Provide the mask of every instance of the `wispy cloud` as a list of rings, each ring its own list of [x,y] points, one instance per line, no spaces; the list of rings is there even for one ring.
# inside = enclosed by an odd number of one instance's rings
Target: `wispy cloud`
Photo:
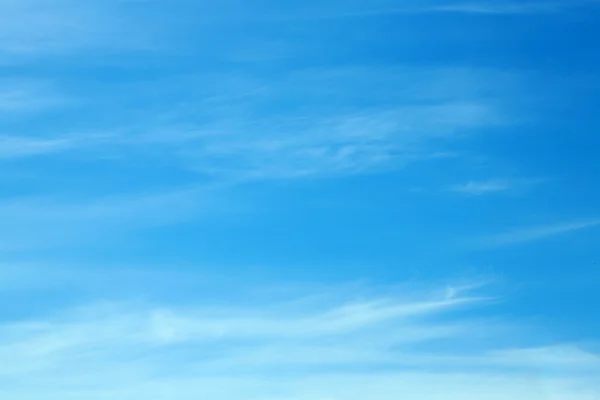
[[[57,247],[67,244],[94,242],[105,233],[117,231],[123,232],[144,227],[168,225],[184,220],[195,219],[201,216],[216,215],[224,210],[234,213],[244,209],[240,204],[220,194],[224,186],[219,184],[206,184],[201,186],[182,188],[166,188],[152,192],[95,196],[77,193],[48,196],[18,196],[0,201],[0,218],[4,222],[0,227],[0,249],[4,251],[17,251]]]
[[[485,127],[511,123],[510,113],[496,101],[504,96],[501,89],[491,87],[487,78],[491,75],[504,82],[513,80],[488,71],[436,70],[380,70],[350,68],[339,70],[326,69],[294,72],[277,77],[248,79],[240,84],[240,77],[226,76],[198,82],[191,78],[184,89],[179,81],[157,84],[151,90],[165,93],[164,107],[154,114],[154,106],[146,111],[148,115],[132,120],[127,114],[122,118],[129,121],[111,128],[87,126],[78,133],[47,133],[43,126],[35,136],[5,136],[0,144],[0,158],[22,158],[86,148],[90,156],[116,152],[134,156],[158,154],[200,173],[236,179],[296,178],[354,174],[389,168],[397,168],[414,161],[430,159],[432,154],[443,152],[442,142],[450,138],[457,138]],[[264,112],[275,104],[289,102],[296,106],[276,112]],[[142,104],[148,88],[129,89]],[[188,99],[185,104],[166,95],[174,91],[182,92],[180,97]],[[390,85],[402,87],[402,93],[388,90]],[[98,107],[93,96],[86,99],[91,107]],[[357,107],[359,100],[371,104],[367,107]],[[86,132],[108,132],[104,134],[86,134]],[[115,86],[112,90],[119,92],[122,88]]]
[[[470,181],[464,184],[453,185],[448,188],[449,191],[470,196],[478,196],[497,193],[508,192],[514,192],[522,190],[544,181],[541,179],[491,179],[493,180],[475,181]]]
[[[320,176],[359,173],[382,167],[394,167],[429,156],[431,149],[425,143],[461,130],[492,123],[496,118],[493,110],[481,105],[460,103],[428,107],[408,107],[321,118],[317,117],[304,120],[282,120],[278,123],[259,120],[253,122],[254,128],[263,132],[260,138],[252,138],[245,129],[229,131],[228,134],[197,137],[195,146],[190,142],[180,153],[194,169],[204,172],[232,174],[238,177],[253,178]]]
[[[541,0],[537,1],[511,1],[495,2],[485,1],[459,2],[434,6],[431,9],[435,11],[444,12],[466,13],[479,14],[519,14],[524,15],[531,14],[550,13],[563,11],[574,8],[597,5],[597,1],[591,0],[567,1],[556,1]]]
[[[61,153],[68,150],[80,147],[80,141],[73,138],[31,138],[12,136],[0,136],[0,159],[12,159],[52,154],[57,153]]]
[[[70,0],[1,0],[0,5],[0,13],[3,17],[3,22],[0,28],[0,63],[14,62],[16,57],[21,61],[24,57],[52,55],[63,55],[78,51],[126,48],[142,47],[138,21],[128,18],[131,14],[123,12],[136,3],[120,0],[94,1],[79,2]]]
[[[0,78],[0,120],[29,115],[42,112],[52,112],[69,105],[72,102],[68,95],[60,91],[53,82],[40,79],[25,79],[18,76]]]
[[[169,166],[189,177],[179,188],[162,181],[165,194],[153,189],[134,194],[104,193],[99,196],[88,178],[79,181],[91,183],[67,188],[63,193],[15,196],[2,202],[3,225],[0,229],[3,249],[25,249],[32,245],[46,247],[91,237],[114,225],[145,226],[192,216],[209,201],[214,203],[211,185],[215,182],[228,187],[239,182],[329,178],[401,169],[409,163],[434,161],[445,152],[445,144],[474,134],[485,127],[511,123],[510,113],[494,100],[502,97],[515,78],[498,72],[443,69],[347,68],[299,69],[269,77],[228,74],[205,77],[177,77],[156,82],[153,86],[112,84],[98,92],[70,93],[79,110],[94,116],[83,122],[64,117],[72,114],[61,108],[50,110],[53,123],[26,118],[19,121],[19,134],[0,134],[0,162],[46,180],[46,168],[60,160],[70,166],[69,177],[77,177],[91,166],[117,163],[120,171],[132,165],[153,175],[156,164]],[[112,93],[128,93],[142,112],[114,106]],[[219,200],[237,210],[233,194]],[[278,111],[274,104],[293,104]],[[63,176],[50,175],[60,185]],[[390,86],[401,87],[403,91],[389,90]],[[489,82],[503,82],[500,89]],[[97,121],[112,121],[102,127]],[[52,234],[59,227],[61,235]]]
[[[239,120],[237,124],[223,121],[211,125],[182,130],[180,126],[164,127],[160,133],[151,128],[150,132],[136,135],[72,135],[59,137],[33,138],[6,136],[0,139],[0,158],[20,158],[52,154],[86,148],[101,156],[104,151],[112,152],[116,149],[126,154],[137,149],[161,153],[198,172],[235,180],[332,176],[362,173],[383,168],[398,168],[410,162],[429,159],[441,150],[431,144],[437,139],[482,126],[499,123],[499,118],[493,109],[484,105],[465,103],[450,103],[433,106],[396,108],[322,117],[294,117],[272,120],[262,116],[252,120]]]
[[[409,394],[426,399],[483,399],[506,400],[525,395],[533,399],[545,399],[541,385],[555,395],[577,400],[587,400],[600,393],[591,376],[600,369],[600,357],[573,345],[558,345],[547,347],[507,347],[493,334],[499,330],[460,316],[461,309],[484,306],[486,301],[475,296],[446,299],[441,289],[426,294],[381,298],[364,298],[360,301],[280,302],[266,306],[238,305],[204,307],[200,304],[101,303],[67,310],[47,316],[2,322],[0,326],[0,376],[3,392],[18,400],[34,398],[43,391],[46,399],[83,398],[143,399],[150,394],[156,399],[209,397],[219,400],[231,400],[243,397],[259,400],[332,398],[361,399],[366,396],[383,400]],[[439,343],[452,343],[452,347],[438,347]],[[490,336],[481,342],[481,331]],[[537,376],[534,383],[530,379],[533,373]]]
[[[441,0],[392,2],[385,0],[378,1],[357,1],[339,6],[338,2],[322,2],[320,7],[307,7],[293,10],[293,12],[279,14],[279,19],[334,19],[375,17],[395,15],[428,14],[440,14],[509,15],[529,15],[553,13],[581,7],[597,5],[597,1],[591,0],[569,1],[536,0],[523,2],[511,0],[498,2],[484,0],[466,1]]]
[[[585,230],[600,226],[600,219],[587,219],[568,222],[563,223],[518,229],[504,233],[489,236],[476,240],[477,245],[495,247],[520,244],[535,241]]]
[[[268,2],[264,6],[249,7],[243,3],[232,1],[212,5],[191,3],[184,1],[164,2],[160,1],[92,0],[81,2],[70,0],[1,0],[0,5],[0,14],[5,22],[0,27],[0,62],[11,62],[39,56],[64,56],[99,51],[107,54],[116,50],[155,50],[165,44],[169,35],[161,30],[175,27],[170,20],[174,9],[179,13],[179,19],[185,20],[189,14],[196,14],[196,25],[210,21],[214,24],[248,21],[275,20],[345,18],[399,14],[432,13],[509,14],[526,14],[552,12],[595,3],[591,1],[556,1],[500,2],[480,1],[464,2],[432,1],[422,2],[406,1],[401,4],[387,0],[371,1],[357,1],[341,4],[337,1],[322,2],[308,1],[299,5],[274,7],[274,3]]]
[[[472,181],[465,184],[451,186],[449,189],[451,191],[468,195],[481,195],[506,191],[511,189],[512,185],[508,181],[502,180],[493,180],[489,181],[474,182]]]
[[[582,4],[575,2],[545,1],[515,2],[507,1],[502,2],[476,1],[471,2],[456,2],[453,4],[434,6],[431,9],[432,11],[479,14],[533,14],[555,12]]]

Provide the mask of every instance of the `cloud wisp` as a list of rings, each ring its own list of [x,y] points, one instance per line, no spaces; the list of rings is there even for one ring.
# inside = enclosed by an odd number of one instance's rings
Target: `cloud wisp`
[[[388,0],[368,1],[354,1],[348,4],[337,1],[317,2],[311,1],[303,2],[301,6],[281,6],[272,2],[252,8],[240,2],[222,2],[217,5],[195,4],[179,0],[168,2],[162,1],[93,0],[82,2],[67,0],[1,0],[0,5],[0,15],[4,16],[4,22],[0,28],[0,62],[11,63],[39,57],[54,56],[67,57],[92,51],[108,54],[117,50],[152,52],[166,50],[162,47],[169,41],[170,18],[178,13],[178,19],[189,22],[189,14],[196,14],[195,24],[230,24],[234,22],[284,22],[290,20],[337,19],[402,14],[453,13],[491,15],[523,15],[558,12],[573,8],[597,5],[595,1],[530,1],[526,2],[508,1],[500,2],[480,1],[454,2],[442,1],[405,1],[400,4]]]
[[[473,181],[448,187],[448,191],[467,196],[480,196],[504,193],[513,193],[518,192],[544,181],[543,179],[490,179],[492,180]]]
[[[453,13],[457,13],[499,15],[524,15],[546,13],[551,13],[563,11],[569,8],[580,6],[586,2],[572,2],[550,1],[543,0],[541,1],[517,2],[513,1],[505,1],[501,3],[497,2],[482,1],[464,2],[455,2],[452,4],[432,6],[430,11]]]
[[[571,234],[600,226],[600,219],[594,218],[586,219],[567,222],[556,224],[524,228],[489,236],[476,240],[477,246],[488,247],[497,247],[524,244],[550,238],[555,236]]]
[[[80,89],[65,81],[70,101],[79,106],[74,114],[69,107],[44,110],[51,122],[27,114],[18,120],[19,135],[13,132],[0,134],[0,162],[44,185],[48,179],[54,179],[58,192],[31,193],[2,200],[4,222],[0,234],[4,239],[0,247],[19,249],[88,237],[89,227],[94,226],[94,232],[102,232],[107,225],[119,221],[125,230],[130,225],[146,226],[174,214],[190,217],[206,204],[207,190],[202,189],[215,183],[230,188],[239,184],[280,180],[328,179],[398,170],[411,163],[430,162],[453,155],[448,148],[488,127],[511,124],[511,112],[503,106],[505,97],[510,96],[519,79],[499,71],[444,68],[329,67],[313,69],[298,68],[267,76],[225,72],[213,75],[189,75],[158,79],[150,87],[145,79],[139,84],[108,83],[101,88],[87,87]],[[86,171],[91,171],[104,187],[116,187],[103,169],[126,175],[130,166],[135,175],[129,180],[153,185],[152,189],[143,188],[137,193],[98,193]],[[68,177],[54,173],[56,164],[69,165]],[[175,185],[158,176],[186,176]],[[60,235],[51,234],[56,227],[61,227]],[[213,204],[215,197],[212,193],[207,196]],[[231,205],[229,200],[221,199],[221,203]]]
[[[222,214],[244,212],[245,208],[237,201],[232,200],[222,194],[229,186],[217,184],[204,184],[194,186],[170,188],[140,193],[94,196],[60,195],[17,197],[0,201],[0,217],[3,221],[0,231],[0,250],[9,252],[26,250],[55,248],[69,244],[88,244],[111,232],[125,232],[146,227],[171,225],[183,221]]]
[[[65,127],[63,133],[55,126],[50,133],[45,126],[35,126],[35,135],[23,136],[5,135],[0,138],[0,159],[21,159],[81,150],[91,157],[114,153],[124,157],[159,157],[202,174],[233,180],[280,179],[350,175],[385,169],[394,169],[444,152],[443,142],[469,134],[479,129],[511,123],[510,113],[501,106],[502,90],[486,82],[512,80],[489,71],[440,70],[413,70],[348,68],[344,69],[300,70],[269,78],[261,77],[248,78],[226,75],[210,79],[190,78],[188,82],[158,82],[152,88],[153,93],[166,93],[160,107],[148,104],[142,119],[138,114],[133,120],[125,111],[116,111],[127,121],[111,127],[83,126],[75,132],[72,127]],[[108,99],[89,93],[81,93],[83,102],[94,108],[104,107]],[[148,87],[128,88],[143,107]],[[293,105],[278,111],[275,105],[286,103]],[[389,85],[402,88],[402,93],[389,90]],[[122,88],[115,85],[110,92],[121,92]],[[177,92],[175,100],[166,94]],[[370,103],[365,107],[358,107],[361,102]],[[485,99],[480,98],[480,92],[487,93]],[[243,88],[249,95],[239,95]],[[182,105],[180,98],[188,99]]]
[[[559,344],[548,347],[509,347],[492,333],[498,329],[461,315],[461,311],[486,306],[486,297],[456,296],[448,299],[441,290],[419,295],[312,303],[294,301],[257,305],[230,305],[226,307],[203,307],[198,304],[101,303],[75,308],[51,315],[0,323],[0,362],[0,380],[4,392],[19,400],[31,399],[43,391],[47,399],[82,398],[145,399],[150,393],[154,399],[211,397],[216,400],[231,400],[245,396],[256,400],[333,398],[359,399],[366,395],[382,400],[408,394],[429,400],[464,399],[509,400],[515,394],[541,400],[540,384],[558,396],[586,400],[599,393],[588,376],[600,370],[600,358],[574,345]],[[425,389],[446,384],[444,391]],[[534,382],[528,380],[532,373],[538,376]]]
[[[330,2],[322,2],[321,7],[306,7],[306,9],[295,9],[291,12],[277,14],[280,18],[274,18],[283,20],[288,19],[300,20],[309,19],[328,19],[365,18],[398,15],[396,16],[426,14],[459,14],[489,16],[513,15],[524,16],[557,13],[590,6],[594,6],[598,4],[595,0],[565,1],[538,0],[530,1],[516,1],[512,0],[497,2],[483,0],[477,1],[446,1],[442,0],[424,1],[413,1],[393,2],[385,0],[377,1],[359,1],[341,5],[334,1]]]
[[[142,6],[144,2],[134,2],[118,0],[76,2],[72,0],[1,0],[0,5],[0,13],[3,17],[3,23],[0,27],[0,63],[10,64],[47,56],[67,56],[84,53],[91,50],[102,51],[120,49],[127,49],[131,50],[148,48],[149,42],[148,30],[142,28],[139,19],[131,18],[136,10],[136,3]]]
[[[509,182],[504,180],[492,180],[488,181],[483,181],[477,182],[471,181],[465,184],[451,186],[449,189],[450,191],[466,195],[475,196],[503,192],[507,191],[511,189],[513,185]]]

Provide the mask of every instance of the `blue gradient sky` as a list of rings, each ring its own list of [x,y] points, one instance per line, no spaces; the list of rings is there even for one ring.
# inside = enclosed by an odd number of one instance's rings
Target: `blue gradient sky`
[[[600,321],[596,305],[600,303],[600,146],[598,106],[600,102],[600,2],[589,0],[554,1],[334,0],[316,1],[66,0],[0,0],[0,392],[12,400],[46,399],[387,400],[402,398],[433,400],[594,400],[600,398]]]

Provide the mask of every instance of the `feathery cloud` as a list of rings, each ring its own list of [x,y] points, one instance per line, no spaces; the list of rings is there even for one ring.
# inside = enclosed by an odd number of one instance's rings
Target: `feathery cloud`
[[[399,167],[411,162],[427,159],[443,150],[442,141],[455,137],[459,138],[480,128],[511,123],[510,112],[502,107],[497,100],[505,96],[504,89],[492,86],[489,81],[502,81],[505,88],[514,78],[489,71],[438,70],[381,70],[350,68],[339,70],[325,70],[296,71],[277,77],[249,79],[242,83],[234,76],[224,76],[183,83],[178,81],[158,83],[152,87],[153,94],[164,92],[158,113],[154,104],[132,120],[127,111],[118,110],[128,122],[111,127],[83,126],[75,134],[72,127],[64,127],[65,133],[55,132],[62,127],[53,126],[51,132],[45,127],[36,126],[36,136],[17,137],[5,135],[0,143],[0,158],[22,158],[82,149],[90,156],[116,153],[134,157],[159,155],[197,172],[236,180],[311,177],[345,175]],[[104,99],[82,94],[81,99],[89,107],[105,107]],[[127,89],[143,106],[148,87]],[[279,112],[269,111],[273,104],[291,102],[294,106]],[[402,92],[388,90],[390,86],[402,87]],[[110,92],[121,92],[121,88],[116,84]],[[180,92],[176,99],[169,98],[171,92]],[[358,107],[363,102],[369,103],[368,107]],[[184,98],[188,101],[182,104],[177,98]],[[480,98],[481,92],[486,94],[485,100]]]
[[[520,244],[544,239],[560,235],[564,235],[596,227],[600,225],[600,219],[592,219],[594,218],[556,224],[524,228],[482,238],[476,241],[479,245],[487,247],[495,247]]]
[[[202,307],[198,305],[107,303],[75,308],[49,316],[0,323],[0,376],[4,392],[19,400],[35,397],[43,390],[46,398],[85,398],[143,399],[150,394],[157,399],[210,397],[219,400],[229,400],[244,396],[258,400],[331,398],[358,399],[365,395],[382,400],[408,394],[427,399],[473,399],[508,400],[516,395],[543,400],[540,383],[555,395],[586,400],[599,393],[591,376],[600,370],[600,358],[574,345],[539,347],[506,348],[494,334],[497,330],[461,316],[460,309],[485,306],[485,301],[475,297],[445,298],[442,289],[428,294],[309,304],[299,308],[294,302],[257,306]],[[453,343],[452,350],[437,347],[438,343]],[[476,339],[482,332],[491,337],[483,341]],[[443,391],[427,389],[445,384]],[[533,373],[537,376],[534,383],[530,379]]]
[[[481,181],[469,181],[468,183],[450,186],[448,189],[449,191],[470,196],[477,196],[498,193],[519,191],[540,183],[545,180],[540,179],[491,179],[493,180]]]
[[[70,0],[0,0],[0,13],[3,17],[3,22],[0,26],[0,63],[20,62],[41,56],[58,55],[62,56],[84,52],[91,50],[138,49],[148,46],[147,30],[141,28],[138,20],[132,18],[135,12],[136,1],[118,0],[97,1],[91,0],[82,2]],[[146,1],[137,1],[142,5]]]
[[[506,191],[511,189],[512,186],[510,182],[502,180],[492,180],[488,181],[475,182],[471,181],[465,184],[459,185],[455,185],[449,188],[451,191],[468,195],[481,195]]]

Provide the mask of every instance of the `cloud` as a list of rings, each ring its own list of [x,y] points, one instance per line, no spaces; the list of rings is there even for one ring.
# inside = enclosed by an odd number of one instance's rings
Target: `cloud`
[[[43,110],[50,123],[26,115],[18,121],[19,134],[0,134],[0,162],[8,166],[13,173],[27,175],[30,187],[45,187],[51,179],[55,190],[12,197],[1,202],[0,247],[6,251],[64,245],[72,241],[90,240],[120,227],[126,229],[176,221],[202,214],[199,210],[216,211],[228,206],[235,210],[241,207],[234,193],[223,196],[211,186],[231,188],[242,182],[331,178],[396,170],[410,163],[432,162],[448,154],[447,144],[477,134],[482,128],[512,123],[510,114],[499,102],[518,79],[497,71],[460,69],[384,68],[347,67],[338,68],[296,69],[267,76],[226,72],[215,75],[175,76],[137,84],[108,82],[98,91],[56,81],[51,92],[60,98],[62,86],[77,110],[52,107]],[[142,176],[154,176],[151,188],[126,188],[127,193],[99,193],[98,187],[117,187],[104,170],[128,175],[130,168],[137,174],[134,181],[147,182]],[[176,184],[160,179],[165,170],[186,177]],[[69,174],[56,174],[56,164],[68,167]]]
[[[555,12],[580,5],[582,3],[572,2],[540,1],[518,2],[505,1],[501,3],[497,2],[478,1],[461,3],[457,1],[453,4],[434,6],[430,7],[432,11],[456,13],[483,14],[537,14],[542,13]]]
[[[0,249],[4,251],[19,251],[44,248],[56,248],[67,244],[90,243],[111,232],[125,232],[143,227],[168,225],[181,221],[208,215],[217,215],[224,210],[234,213],[243,210],[239,203],[229,200],[220,193],[226,186],[218,184],[205,184],[198,186],[165,188],[161,190],[122,194],[93,196],[88,194],[75,193],[43,196],[17,196],[0,201],[0,218],[3,222],[0,228]]]
[[[317,302],[295,297],[286,301],[202,306],[202,295],[187,303],[100,302],[86,306],[77,306],[47,315],[0,322],[0,390],[14,399],[23,400],[34,398],[42,393],[49,399],[140,399],[194,398],[207,396],[216,400],[231,400],[243,397],[259,400],[286,399],[391,399],[407,395],[434,400],[449,399],[506,400],[525,396],[532,399],[561,398],[587,400],[600,393],[592,375],[600,370],[599,357],[574,345],[559,344],[548,347],[506,347],[498,328],[483,320],[478,322],[464,316],[460,311],[486,306],[485,296],[445,298],[443,290],[410,293],[382,298],[374,297],[357,300],[332,297]]]
[[[470,196],[478,196],[497,193],[519,191],[536,184],[543,182],[541,179],[491,179],[493,180],[481,181],[469,181],[468,183],[450,186],[448,190],[452,192]]]
[[[598,5],[597,1],[593,0],[565,1],[555,1],[540,0],[536,1],[511,1],[495,2],[485,1],[459,2],[451,2],[447,4],[432,6],[430,10],[444,12],[479,14],[496,14],[521,15],[551,13],[564,11],[570,9]]]
[[[108,54],[124,50],[138,52],[156,51],[172,40],[173,29],[181,32],[190,29],[192,22],[188,15],[194,15],[193,26],[218,25],[246,22],[264,22],[337,18],[346,18],[397,14],[432,13],[505,14],[525,14],[557,11],[562,9],[596,3],[579,1],[564,2],[530,1],[526,3],[513,1],[499,3],[486,1],[463,2],[431,1],[425,2],[405,1],[403,6],[388,0],[368,1],[355,1],[343,4],[338,1],[316,2],[312,1],[304,2],[300,5],[287,5],[271,2],[251,7],[240,1],[224,1],[218,4],[193,3],[177,0],[169,2],[145,0],[90,0],[86,1],[62,0],[1,0],[0,5],[0,15],[4,15],[4,22],[0,28],[0,63],[22,62],[31,58],[53,56],[65,57],[80,54]],[[174,25],[173,19],[181,22]]]
[[[80,141],[73,138],[30,138],[14,136],[0,136],[0,159],[14,159],[59,153],[80,147]]]
[[[506,191],[511,189],[512,185],[508,181],[498,180],[489,180],[491,181],[474,182],[472,181],[465,184],[457,185],[450,187],[450,191],[451,191],[468,195],[481,195]]]
[[[3,17],[3,23],[0,27],[0,63],[10,63],[24,60],[29,57],[53,55],[66,55],[81,51],[115,49],[132,49],[143,47],[143,35],[137,20],[128,18],[132,16],[128,10],[136,1],[117,0],[97,1],[93,0],[82,2],[70,0],[0,0],[0,13]]]
[[[448,142],[476,134],[487,127],[509,125],[515,122],[504,100],[511,97],[520,85],[520,78],[500,71],[462,69],[458,68],[374,68],[349,67],[343,68],[298,69],[268,76],[241,77],[226,75],[198,81],[188,78],[186,91],[202,87],[202,92],[187,96],[188,104],[171,109],[170,116],[159,123],[154,123],[145,131],[130,138],[130,144],[169,151],[190,168],[201,173],[236,179],[298,178],[351,175],[402,167],[408,163],[431,159],[434,154],[444,153]],[[202,122],[198,122],[198,109],[202,109]],[[282,108],[277,104],[290,104]]]
[[[600,225],[600,219],[585,219],[576,221],[561,223],[559,224],[525,228],[490,236],[484,237],[476,241],[478,245],[489,247],[496,247],[521,244],[545,239],[560,235],[564,235],[596,227]]]
[[[54,109],[67,104],[69,100],[65,95],[58,92],[49,82],[45,82],[33,80],[25,80],[14,77],[14,78],[0,80],[0,118],[5,117],[10,117],[16,115],[29,115],[30,113]]]
[[[548,369],[561,368],[568,369],[586,367],[586,366],[597,367],[600,362],[600,356],[584,351],[576,346],[564,345],[557,346],[533,348],[513,349],[489,352],[489,355],[493,362],[503,365],[510,365],[535,366],[538,368]]]
[[[79,150],[92,159],[115,153],[124,158],[158,157],[202,174],[230,180],[281,179],[348,175],[401,167],[412,162],[431,159],[433,155],[444,152],[443,142],[453,138],[460,138],[485,127],[511,124],[510,113],[499,103],[515,78],[492,71],[357,68],[329,69],[296,70],[267,77],[242,77],[228,74],[212,77],[189,77],[160,82],[150,87],[145,85],[123,88],[116,84],[107,89],[112,93],[120,93],[127,89],[130,96],[143,111],[133,117],[125,106],[113,111],[105,94],[83,93],[79,95],[88,108],[111,110],[110,118],[121,115],[111,128],[87,123],[74,133],[72,127],[64,127],[65,133],[55,132],[62,127],[35,127],[35,135],[17,137],[5,135],[0,143],[0,158],[24,158]],[[502,89],[488,82],[503,82]],[[291,104],[280,110],[276,104]]]
[[[357,1],[346,3],[342,6],[336,1],[329,1],[321,2],[320,7],[308,6],[297,8],[278,14],[279,19],[332,19],[355,18],[374,17],[396,15],[429,14],[445,13],[450,14],[498,15],[535,15],[560,12],[570,9],[597,5],[595,0],[565,1],[540,0],[524,1],[505,0],[501,2],[496,2],[483,0],[477,1],[435,0],[394,2],[387,0],[378,1]]]
[[[354,174],[381,168],[396,168],[409,162],[426,158],[431,154],[423,144],[464,129],[469,129],[491,123],[496,117],[493,110],[481,105],[456,103],[424,107],[406,107],[351,114],[312,118],[298,121],[293,119],[274,121],[258,120],[252,122],[253,128],[261,132],[261,137],[253,137],[248,130],[242,128],[218,135],[199,136],[178,153],[197,171],[217,174],[232,175],[246,179],[283,178]]]
[[[252,120],[239,120],[237,125],[219,126],[223,121],[215,125],[184,130],[177,126],[162,128],[162,132],[150,132],[139,135],[76,135],[32,138],[8,136],[0,137],[0,158],[9,159],[34,157],[83,150],[101,157],[103,153],[119,152],[123,154],[135,153],[137,149],[147,149],[146,155],[159,152],[197,172],[231,180],[281,179],[349,175],[381,169],[394,169],[411,162],[430,159],[440,152],[428,144],[461,131],[496,123],[498,117],[493,109],[484,105],[465,103],[450,103],[432,106],[394,108],[341,115],[297,119],[293,116],[272,120],[262,116]]]

